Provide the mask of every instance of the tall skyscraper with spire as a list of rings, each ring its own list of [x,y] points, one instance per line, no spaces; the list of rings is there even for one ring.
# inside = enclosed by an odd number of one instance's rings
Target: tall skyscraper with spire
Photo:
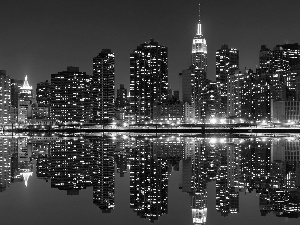
[[[206,117],[205,108],[205,101],[204,94],[207,88],[206,86],[207,66],[207,44],[202,32],[202,26],[200,18],[200,2],[199,4],[199,20],[197,26],[197,30],[196,34],[193,39],[192,44],[191,65],[188,70],[184,70],[181,74],[182,84],[182,90],[183,102],[190,104],[191,106],[195,108],[195,122],[204,122]]]
[[[199,20],[197,26],[197,32],[194,38],[193,37],[192,50],[192,64],[195,68],[196,69],[205,72],[205,76],[206,78],[207,68],[207,45],[206,40],[203,35],[202,32],[202,27],[200,13],[200,1],[199,4]]]

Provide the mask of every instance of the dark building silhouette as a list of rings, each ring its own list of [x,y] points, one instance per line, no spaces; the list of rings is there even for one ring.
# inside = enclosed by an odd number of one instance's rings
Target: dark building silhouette
[[[11,101],[12,107],[17,108],[18,108],[18,101],[19,97],[20,89],[24,82],[24,80],[12,79],[11,80]]]
[[[129,103],[127,95],[127,90],[124,86],[124,84],[120,84],[120,88],[118,89],[117,90],[116,105],[115,103],[116,109],[123,110],[128,110],[129,108]]]

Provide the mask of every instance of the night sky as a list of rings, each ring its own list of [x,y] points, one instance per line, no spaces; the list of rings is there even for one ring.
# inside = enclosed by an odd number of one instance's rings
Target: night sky
[[[27,73],[29,81],[35,88],[37,82],[49,80],[52,73],[65,70],[67,66],[79,66],[81,71],[92,74],[92,59],[104,48],[110,48],[116,55],[116,88],[123,82],[128,89],[129,86],[129,55],[137,46],[153,38],[160,44],[169,47],[169,82],[174,90],[179,89],[178,74],[190,66],[192,40],[196,32],[196,27],[198,19],[198,0],[154,0],[150,1],[142,0],[53,0],[49,1],[37,0],[26,1],[22,0],[1,0],[0,25],[1,30],[0,41],[0,69],[4,69],[12,78],[23,79]],[[254,69],[258,62],[258,53],[261,45],[265,44],[272,49],[277,44],[300,42],[300,0],[202,0],[201,5],[201,17],[203,32],[208,44],[208,78],[215,80],[215,53],[223,43],[240,50],[240,69],[245,67]]]

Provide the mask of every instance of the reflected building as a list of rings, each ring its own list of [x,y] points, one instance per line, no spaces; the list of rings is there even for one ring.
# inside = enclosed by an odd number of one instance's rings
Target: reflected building
[[[41,154],[37,156],[36,163],[36,175],[39,179],[43,179],[47,181],[47,183],[49,179],[50,181],[51,175],[51,157],[50,159],[49,155]]]
[[[149,140],[136,140],[135,146],[132,150],[130,164],[130,207],[142,218],[146,218],[153,222],[163,215],[168,213],[168,163],[165,157],[159,157],[158,154],[153,147],[153,142]]]
[[[51,181],[51,186],[60,190],[66,190],[69,195],[78,195],[80,190],[93,185],[93,203],[99,207],[103,213],[111,213],[115,206],[115,167],[121,175],[126,173],[128,164],[130,174],[129,178],[130,186],[130,206],[137,215],[153,222],[163,215],[168,213],[168,178],[171,172],[179,170],[179,161],[182,160],[182,191],[188,193],[191,199],[191,214],[193,218],[193,224],[205,224],[207,220],[207,184],[212,181],[216,182],[216,209],[223,216],[239,212],[239,197],[240,193],[256,192],[259,199],[259,208],[261,215],[265,216],[272,212],[278,217],[299,218],[300,208],[300,144],[299,137],[289,138],[274,137],[270,138],[261,137],[255,138],[222,138],[162,136],[158,138],[148,137],[135,137],[127,138],[119,136],[113,139],[107,136],[80,138],[76,137],[68,138],[49,137],[17,138],[0,138],[0,192],[16,182],[24,182],[26,186],[32,177],[35,161],[37,178]]]
[[[185,138],[185,144],[183,164],[183,169],[182,176],[183,174],[182,187],[182,191],[189,193],[191,197],[191,206],[192,210],[193,224],[205,224],[207,219],[207,182],[209,181],[208,174],[209,161],[207,159],[209,154],[207,146],[204,142],[203,138],[199,139],[193,138]]]
[[[60,190],[66,190],[68,195],[78,195],[80,190],[92,185],[91,178],[91,167],[92,163],[91,152],[91,146],[89,141],[85,139],[81,138],[63,138],[57,140],[51,144],[50,149],[50,156],[51,160],[50,164],[51,182],[51,188],[56,188]]]
[[[227,139],[227,142],[225,148],[221,150],[220,159],[220,165],[218,169],[216,180],[216,207],[217,211],[221,213],[222,216],[227,216],[231,213],[239,213],[239,193],[241,173],[240,169],[241,157],[239,144],[235,143],[233,139]]]
[[[16,170],[13,178],[15,183],[15,181],[20,182],[24,181],[26,187],[28,184],[29,178],[32,176],[33,172],[33,167],[32,154],[31,149],[28,149],[28,145],[27,144],[28,138],[19,138],[17,141],[17,170]]]
[[[93,163],[92,174],[93,196],[93,203],[101,209],[103,213],[111,213],[115,206],[115,161],[114,154],[115,146],[110,138],[106,136],[102,137],[99,137],[91,139],[90,140],[92,144],[92,151]]]
[[[11,144],[11,140],[6,138],[0,138],[0,192],[1,192],[5,191],[7,187],[9,187],[11,183],[11,159],[12,153]]]
[[[122,151],[119,151],[119,152],[115,154],[115,159],[117,167],[117,173],[119,173],[121,177],[124,177],[124,174],[127,173],[127,153]]]

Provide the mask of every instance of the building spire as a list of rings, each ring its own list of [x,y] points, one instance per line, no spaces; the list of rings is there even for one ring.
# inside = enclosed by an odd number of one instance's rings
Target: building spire
[[[200,0],[199,1],[199,19],[197,29],[197,35],[202,35],[201,24],[200,10]]]
[[[199,23],[201,23],[200,10],[200,0],[199,3]]]

